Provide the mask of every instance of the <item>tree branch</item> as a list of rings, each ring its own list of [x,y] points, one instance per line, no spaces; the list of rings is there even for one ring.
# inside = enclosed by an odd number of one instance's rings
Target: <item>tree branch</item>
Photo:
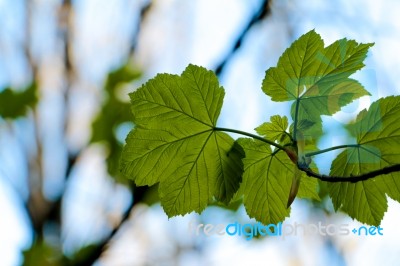
[[[285,147],[275,142],[253,134],[246,132],[238,130],[226,128],[214,127],[214,130],[217,131],[221,131],[230,132],[242,135],[248,136],[250,137],[266,143],[270,145],[274,146],[280,150],[285,150]]]
[[[42,194],[43,178],[43,146],[40,129],[40,116],[37,109],[35,107],[32,112],[32,119],[34,126],[34,137],[36,148],[36,153],[33,157],[26,154],[29,170],[29,176],[28,181],[29,193],[27,201],[24,206],[26,209],[28,217],[32,226],[33,238],[34,240],[36,236],[41,237],[43,232],[42,228],[43,218],[46,215],[48,203]],[[36,81],[40,88],[39,67],[32,54],[31,48],[32,36],[32,28],[31,26],[33,18],[34,6],[36,4],[31,1],[26,0],[25,3],[26,17],[25,34],[26,40],[23,48],[28,65],[31,71],[32,81]]]
[[[342,176],[332,176],[320,174],[313,171],[310,168],[297,165],[299,169],[307,174],[308,176],[316,178],[322,181],[329,182],[349,182],[354,183],[367,180],[378,176],[383,175],[389,174],[395,172],[400,172],[400,164],[397,164],[389,166],[360,175]],[[277,148],[277,152],[281,150],[286,151],[285,147],[279,144],[272,141],[256,135],[246,132],[238,130],[226,128],[214,127],[214,131],[219,131],[230,132],[250,137],[271,145]],[[309,153],[305,155],[309,157],[315,155],[327,152],[338,149],[353,147],[358,147],[361,145],[355,144],[344,145],[336,146],[326,149],[314,152]]]
[[[356,148],[361,146],[358,144],[345,144],[347,145],[342,145],[331,147],[326,149],[320,150],[314,152],[306,153],[305,156],[308,157],[314,156],[316,155],[325,153],[331,151],[339,149],[348,148]]]
[[[108,236],[99,243],[96,246],[87,256],[81,260],[76,262],[74,265],[77,266],[81,266],[92,265],[98,260],[105,249],[110,242],[117,233],[122,226],[129,218],[131,212],[136,205],[137,204],[142,201],[149,187],[137,187],[133,184],[132,191],[134,198],[129,206],[122,216],[120,224],[114,228]]]
[[[73,265],[80,266],[93,265],[100,257],[111,241],[115,236],[118,232],[124,223],[128,220],[133,209],[139,202],[143,201],[145,195],[148,190],[148,187],[137,187],[132,184],[131,188],[133,199],[128,207],[122,215],[119,225],[114,228],[107,237],[98,243],[96,245],[82,260],[78,261]],[[129,52],[128,58],[131,58],[135,52],[136,46],[138,42],[142,24],[152,7],[152,2],[150,2],[141,7],[140,13],[140,17],[134,32]],[[74,156],[68,161],[72,161],[72,166],[74,163]]]
[[[270,12],[269,0],[263,0],[260,5],[260,8],[256,11],[251,19],[240,34],[238,36],[231,50],[220,63],[216,66],[215,71],[216,75],[218,76],[221,74],[227,63],[235,52],[239,49],[243,41],[252,27],[254,25],[258,22],[265,18]]]
[[[132,56],[134,53],[139,40],[141,30],[143,22],[151,9],[152,5],[152,2],[150,1],[147,3],[143,5],[145,6],[142,6],[140,12],[140,16],[137,24],[134,30],[133,37],[131,43],[129,54],[129,56]]]
[[[383,168],[366,173],[365,174],[348,176],[331,176],[320,174],[314,172],[309,168],[299,167],[299,169],[307,174],[308,176],[316,178],[322,181],[334,183],[339,182],[347,182],[354,183],[362,181],[365,181],[372,178],[382,175],[390,174],[394,172],[400,172],[400,164],[397,164],[389,166]]]

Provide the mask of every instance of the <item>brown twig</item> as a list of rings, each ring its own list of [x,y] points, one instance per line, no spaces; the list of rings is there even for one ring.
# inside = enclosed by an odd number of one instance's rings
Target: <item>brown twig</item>
[[[381,175],[385,175],[390,174],[396,172],[400,172],[400,164],[396,164],[394,165],[388,166],[380,169],[369,172],[364,174],[348,176],[335,176],[319,174],[314,172],[309,168],[299,167],[299,169],[307,174],[308,176],[316,178],[322,181],[335,183],[333,182],[349,182],[354,183],[367,180]]]

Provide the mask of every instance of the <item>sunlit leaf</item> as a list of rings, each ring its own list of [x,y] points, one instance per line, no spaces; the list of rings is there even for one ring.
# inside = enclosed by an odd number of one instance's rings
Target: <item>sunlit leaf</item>
[[[217,78],[212,72],[200,67],[189,65],[181,76],[166,74],[160,74],[145,84],[139,89],[131,94],[133,119],[136,126],[128,135],[121,159],[121,169],[126,176],[134,180],[137,185],[152,185],[159,182],[159,190],[161,203],[168,216],[181,215],[193,211],[200,212],[215,198],[228,204],[238,187],[241,180],[241,162],[239,153],[233,149],[234,141],[230,136],[225,133],[214,130],[221,108],[225,90],[219,86]]]
[[[289,214],[290,210],[286,208],[287,200],[294,175],[294,165],[286,154],[282,151],[278,152],[271,150],[271,146],[258,140],[248,139],[239,139],[238,142],[243,148],[246,156],[243,160],[244,164],[244,170],[242,186],[244,197],[243,201],[248,215],[265,224],[282,222]],[[317,181],[304,175],[302,175],[298,196],[319,199],[317,192]]]
[[[270,122],[266,122],[261,125],[255,129],[258,134],[264,137],[273,141],[279,140],[279,142],[283,142],[284,138],[288,136],[286,131],[288,127],[288,120],[286,116],[283,116],[275,115],[270,117]]]
[[[375,225],[379,224],[387,207],[386,195],[400,202],[400,173],[394,173],[354,184],[345,182],[332,184],[318,188],[318,182],[302,173],[295,176],[300,170],[318,172],[317,167],[311,157],[330,150],[316,152],[318,140],[323,135],[321,115],[333,115],[346,105],[368,93],[358,81],[349,77],[364,66],[363,62],[372,44],[360,44],[352,40],[341,39],[325,47],[321,37],[314,31],[310,31],[294,42],[279,59],[277,66],[268,69],[262,86],[263,91],[275,101],[293,101],[291,111],[292,123],[289,127],[288,117],[278,115],[272,116],[269,121],[256,128],[258,135],[252,139],[240,139],[235,142],[224,130],[250,136],[252,134],[233,129],[225,129],[216,127],[225,91],[219,85],[215,73],[190,64],[181,75],[159,74],[130,95],[135,128],[129,133],[121,158],[121,172],[140,186],[158,184],[158,192],[161,203],[168,216],[181,215],[193,211],[200,212],[209,204],[217,205],[243,202],[248,215],[265,224],[282,222],[289,214],[288,197],[293,179],[300,182],[298,197],[319,200],[318,191],[323,197],[329,192],[336,210],[340,208],[359,221]],[[391,97],[377,101],[367,110],[361,112],[354,123],[348,127],[358,143],[344,150],[332,163],[331,175],[344,177],[368,173],[400,162],[400,154],[396,148],[400,140],[400,132],[397,120],[400,116],[400,101],[398,97]],[[299,183],[295,182],[289,199],[293,199]]]
[[[323,41],[320,36],[313,30],[302,36],[291,45],[283,54],[278,61],[277,67],[273,67],[267,70],[262,88],[265,93],[270,96],[273,101],[294,101],[291,110],[291,114],[295,123],[305,120],[315,123],[301,133],[304,135],[310,135],[317,140],[322,134],[322,124],[321,115],[331,115],[340,110],[340,108],[360,97],[369,94],[357,81],[347,78],[352,74],[364,66],[363,61],[365,59],[368,49],[374,44],[359,44],[352,40],[342,39],[337,41],[325,48]]]
[[[377,101],[372,104],[368,110],[361,111],[354,123],[348,126],[349,131],[356,139],[359,146],[345,149],[333,162],[331,168],[331,175],[340,176],[346,176],[359,175],[386,167],[400,162],[400,149],[398,149],[400,141],[400,124],[398,120],[400,117],[400,96],[392,96]],[[354,218],[361,222],[373,225],[379,225],[387,209],[387,195],[395,200],[400,201],[400,172],[379,176],[373,179],[368,180],[355,183],[339,183],[329,184],[329,192],[336,210],[340,208]]]

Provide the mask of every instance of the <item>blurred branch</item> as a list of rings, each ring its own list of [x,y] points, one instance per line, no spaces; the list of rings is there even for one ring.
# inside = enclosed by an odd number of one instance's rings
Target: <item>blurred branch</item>
[[[29,197],[25,206],[33,228],[32,228],[37,236],[42,236],[42,217],[44,216],[47,203],[42,193],[43,173],[43,162],[42,141],[40,137],[39,122],[39,114],[37,109],[33,109],[33,115],[36,150],[36,156],[27,158],[29,165]],[[36,80],[39,86],[40,82],[38,72],[39,68],[34,59],[31,53],[31,49],[30,45],[32,40],[32,35],[31,28],[33,13],[32,15],[34,2],[26,0],[25,4],[27,17],[26,22],[26,39],[24,49],[26,58],[32,73],[32,80]]]
[[[215,71],[216,75],[219,76],[223,71],[227,63],[241,46],[244,40],[252,27],[256,24],[261,21],[270,14],[270,1],[272,0],[262,0],[259,9],[255,11],[252,17],[248,23],[237,37],[231,50],[220,63],[216,66]]]
[[[63,193],[54,201],[50,201],[45,198],[43,194],[43,181],[44,183],[42,140],[40,134],[40,116],[37,109],[33,109],[33,116],[35,132],[36,150],[36,155],[28,158],[29,164],[29,176],[30,188],[28,201],[26,203],[28,214],[30,218],[35,236],[41,238],[44,224],[49,221],[55,221],[60,222],[60,211]],[[65,109],[64,114],[64,133],[68,125],[68,113],[69,91],[74,76],[73,65],[71,61],[71,55],[72,51],[70,43],[70,34],[69,30],[71,21],[70,17],[71,9],[71,0],[64,0],[61,5],[59,15],[59,28],[61,32],[61,36],[63,45],[65,78],[64,82],[65,86],[64,93],[64,105]],[[39,67],[35,61],[31,53],[32,31],[31,33],[32,26],[33,8],[34,2],[27,0],[25,3],[27,16],[26,23],[26,40],[24,48],[25,54],[32,73],[32,79],[35,80],[40,87]],[[77,160],[79,153],[73,155],[69,154],[68,159],[65,176],[65,180],[67,180]]]
[[[43,228],[46,223],[54,222],[61,227],[61,210],[67,181],[79,158],[83,151],[71,152],[66,144],[65,146],[68,157],[66,164],[64,186],[59,196],[53,201],[48,201],[44,196],[42,191],[44,175],[40,167],[40,187],[30,186],[30,194],[27,203],[29,216],[32,222],[32,227],[34,238],[33,247],[43,239]],[[67,140],[68,127],[71,122],[69,119],[70,114],[69,107],[70,95],[72,85],[76,78],[74,59],[73,54],[73,4],[71,0],[64,0],[60,3],[58,15],[58,24],[59,36],[61,40],[64,72],[63,73],[64,78],[63,82],[64,110],[63,124],[64,140]],[[104,250],[117,233],[123,224],[129,219],[129,215],[136,204],[142,201],[148,189],[147,187],[136,188],[133,184],[131,189],[134,199],[122,216],[120,224],[111,231],[108,237],[98,243],[84,259],[76,265],[92,265],[95,261],[99,259]],[[31,54],[30,48],[31,40],[32,6],[34,2],[26,0],[27,16],[26,34],[27,36],[25,47],[26,57],[32,71],[33,79],[39,80],[39,68]],[[151,1],[143,6],[140,12],[140,18],[134,32],[129,53],[129,58],[132,57],[136,47],[142,23],[151,8]],[[38,163],[42,166],[42,145],[39,133],[39,115],[35,109],[35,119],[36,139],[38,147],[36,155],[31,158],[35,163],[30,165],[30,178],[32,178],[32,172]],[[62,243],[56,243],[61,246]]]
[[[132,184],[131,186],[131,190],[134,197],[131,203],[123,214],[119,225],[114,228],[108,236],[108,237],[99,242],[84,259],[76,263],[75,262],[75,266],[85,266],[94,264],[100,257],[111,241],[125,222],[129,219],[131,212],[135,206],[143,200],[145,195],[148,190],[148,187],[137,187]]]
[[[68,130],[69,124],[69,117],[70,109],[69,111],[70,97],[70,90],[76,76],[73,61],[73,39],[72,41],[73,36],[72,32],[73,26],[73,9],[72,4],[70,0],[63,0],[61,6],[59,10],[59,30],[61,34],[62,43],[63,47],[63,57],[65,78],[64,83],[64,94],[63,92],[64,100],[64,129],[63,131],[65,135],[64,137],[65,141],[67,139],[66,134]],[[69,175],[75,164],[80,153],[80,151],[72,154],[67,147],[68,158],[66,170],[65,178],[68,179]]]
[[[128,220],[133,209],[138,203],[142,202],[145,196],[148,191],[148,187],[137,187],[133,184],[130,185],[133,198],[131,203],[122,215],[119,225],[114,228],[107,237],[95,245],[95,246],[85,258],[74,264],[77,266],[82,266],[91,265],[95,263],[101,256],[104,251],[118,232],[125,222]],[[141,8],[140,13],[140,17],[134,31],[129,52],[128,58],[132,58],[135,52],[138,41],[140,34],[142,24],[151,9],[152,3],[150,1]]]
[[[24,50],[25,56],[28,62],[29,67],[32,72],[32,79],[34,79],[38,78],[38,67],[36,63],[34,61],[33,57],[31,53],[30,46],[32,38],[31,28],[33,13],[32,15],[33,9],[33,1],[27,0],[25,2],[26,15],[27,17],[25,21],[26,22],[25,29],[25,41]]]
[[[58,27],[61,34],[63,54],[64,70],[64,93],[63,91],[64,99],[64,131],[64,140],[67,140],[66,134],[69,122],[69,111],[70,89],[75,77],[74,65],[72,62],[73,51],[71,38],[72,18],[72,4],[70,0],[63,0],[60,7],[58,15],[59,15]],[[41,226],[50,221],[56,221],[61,227],[61,208],[64,194],[66,187],[66,183],[69,178],[71,172],[74,167],[77,160],[81,153],[82,152],[71,154],[66,144],[65,148],[68,154],[68,157],[66,169],[64,177],[64,185],[60,194],[56,200],[48,203],[46,215],[43,217]]]
[[[69,90],[71,83],[73,79],[74,73],[72,61],[73,51],[72,52],[71,29],[73,28],[72,17],[73,12],[72,11],[72,4],[70,0],[63,0],[59,12],[59,29],[61,32],[63,42],[64,58],[64,66],[65,70],[66,78],[68,82],[65,86],[66,88],[65,92]],[[66,92],[65,96],[68,96]]]
[[[135,32],[133,33],[133,37],[131,43],[130,50],[129,52],[131,57],[133,55],[137,45],[141,29],[143,22],[151,9],[152,5],[152,3],[150,0],[148,3],[144,4],[140,11],[140,17],[138,22],[135,28]]]

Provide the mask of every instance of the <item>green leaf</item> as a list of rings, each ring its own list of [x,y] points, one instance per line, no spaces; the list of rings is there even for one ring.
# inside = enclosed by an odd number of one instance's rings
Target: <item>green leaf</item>
[[[69,262],[67,258],[63,256],[59,249],[52,246],[41,240],[34,243],[30,248],[23,251],[22,253],[23,257],[23,261],[22,266],[34,266],[38,265],[49,266],[54,266],[69,265]]]
[[[364,66],[363,61],[365,59],[368,49],[374,44],[359,44],[352,40],[342,39],[337,41],[325,48],[323,41],[320,36],[313,30],[302,36],[291,45],[283,54],[279,59],[277,67],[273,67],[267,70],[262,87],[263,91],[275,101],[294,101],[291,111],[291,114],[296,126],[299,121],[306,120],[316,123],[304,131],[303,135],[310,135],[314,138],[319,138],[322,134],[322,124],[321,115],[331,115],[339,111],[341,107],[364,95],[368,95],[368,93],[357,81],[347,78],[352,74]]]
[[[201,212],[214,198],[227,204],[231,199],[238,188],[241,180],[242,167],[240,152],[233,148],[234,140],[225,133],[214,130],[222,105],[224,94],[223,88],[219,86],[218,81],[214,73],[193,65],[189,65],[181,76],[166,74],[159,74],[130,95],[132,104],[133,119],[136,126],[128,135],[121,159],[121,171],[138,185],[152,185],[159,182],[159,191],[161,203],[168,216],[181,215],[192,211]]]
[[[294,175],[294,165],[286,154],[282,151],[278,152],[271,150],[271,146],[261,141],[252,139],[242,138],[237,141],[244,149],[246,156],[243,160],[244,168],[243,181],[241,187],[244,197],[243,202],[249,216],[265,224],[282,222],[285,218],[289,216],[289,209],[286,208],[287,200]],[[301,177],[301,181],[298,196],[319,199],[317,192],[317,181],[304,175]]]
[[[386,167],[400,162],[400,151],[397,147],[400,142],[400,125],[398,121],[400,114],[400,96],[393,96],[378,100],[371,105],[368,111],[366,110],[361,111],[354,123],[348,126],[349,131],[356,139],[359,146],[345,149],[333,162],[331,168],[331,175],[344,176],[359,175]],[[334,206],[336,210],[340,208],[354,218],[361,222],[373,225],[379,225],[387,208],[386,194],[395,200],[400,201],[400,172],[379,176],[373,179],[362,181],[355,183],[337,183],[329,184],[329,193],[332,198]]]
[[[302,131],[302,132],[306,131],[314,125],[315,125],[315,122],[305,119],[301,120],[300,119],[297,125],[298,130]]]
[[[319,195],[319,183],[317,179],[313,178],[310,177],[305,174],[301,177],[301,185],[298,192],[297,197],[302,198],[308,199],[312,199],[316,201],[320,201],[321,199]],[[314,162],[310,163],[310,167],[314,172],[318,172],[317,166],[316,166]]]
[[[300,121],[307,120],[315,123],[314,126],[307,127],[303,132],[304,135],[310,135],[315,138],[318,138],[322,133],[322,122],[321,115],[331,115],[337,112],[344,106],[356,99],[369,93],[363,88],[361,84],[356,81],[351,79],[341,81],[335,86],[330,85],[334,82],[328,81],[327,86],[323,85],[316,85],[308,90],[307,92],[300,96],[298,102],[293,103],[291,109],[291,114],[294,120],[296,116],[296,105],[298,105],[297,120]]]
[[[37,93],[37,86],[36,82],[32,82],[28,87],[21,91],[16,91],[10,88],[6,88],[0,92],[0,117],[14,119],[25,115],[28,109],[29,108],[33,108],[36,104],[38,100],[36,93]]]
[[[279,142],[282,142],[287,135],[286,129],[288,128],[288,120],[286,116],[274,115],[275,116],[271,116],[270,121],[272,122],[266,122],[261,125],[255,129],[258,134],[270,140],[274,141],[279,140]]]
[[[324,48],[324,44],[319,34],[318,34],[313,30],[302,36],[291,45],[281,56],[278,61],[277,67],[272,67],[267,70],[265,78],[262,85],[262,89],[266,94],[270,96],[273,101],[288,101],[298,99],[304,89],[304,86],[309,84],[308,80],[313,80],[317,78],[316,73],[316,63]]]

